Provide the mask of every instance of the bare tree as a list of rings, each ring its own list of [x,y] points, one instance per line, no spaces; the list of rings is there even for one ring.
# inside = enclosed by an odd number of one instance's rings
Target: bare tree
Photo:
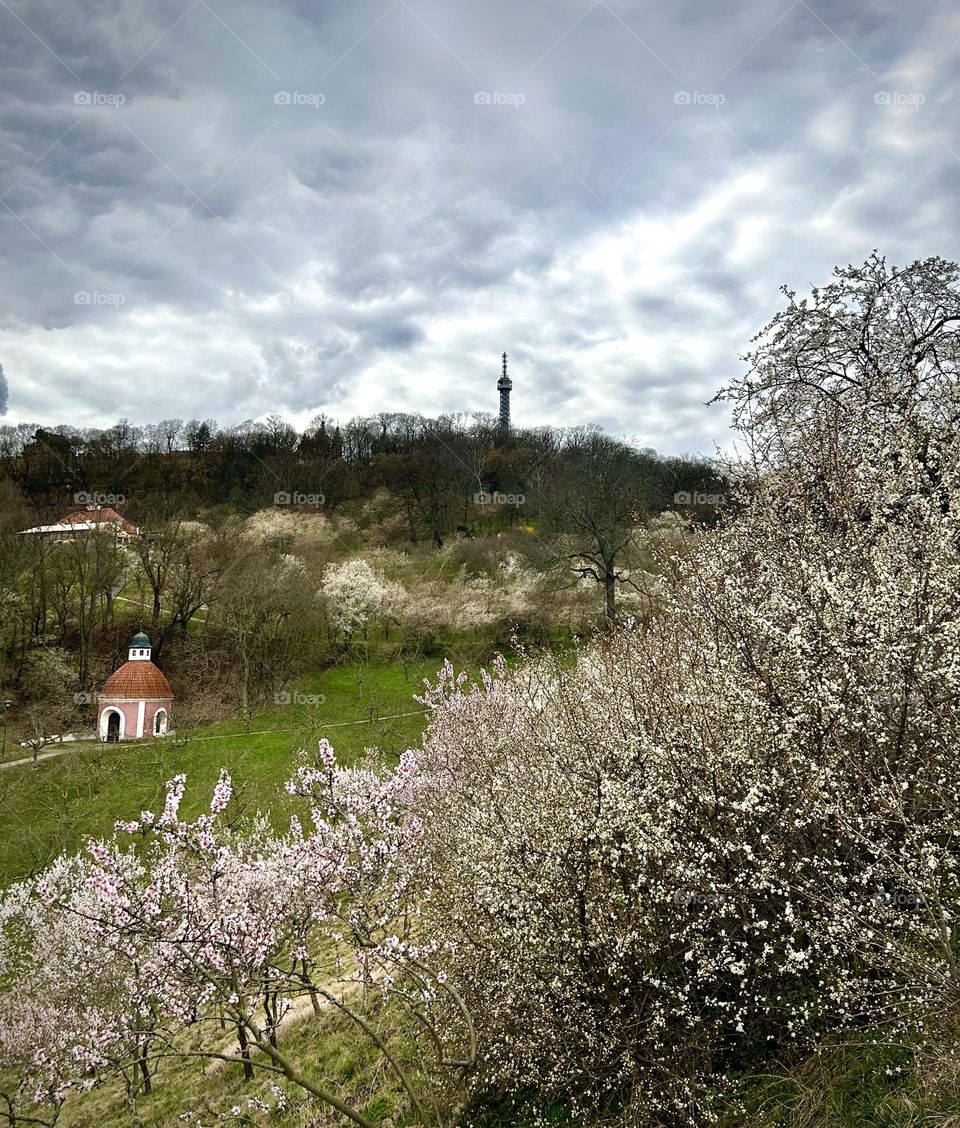
[[[74,718],[75,708],[71,689],[75,675],[67,654],[59,648],[47,648],[33,652],[27,664],[22,681],[22,687],[26,703],[17,708],[18,727],[35,760],[46,746],[59,742],[64,728]]]
[[[99,530],[75,536],[57,546],[57,568],[63,607],[76,624],[79,646],[79,681],[81,689],[89,688],[94,648],[94,634],[98,626],[105,625],[111,612],[114,597],[123,584],[130,563],[125,551],[118,543],[112,532]]]
[[[634,450],[594,430],[575,435],[551,464],[544,488],[543,509],[547,530],[552,534],[548,552],[555,565],[566,568],[580,576],[590,577],[604,588],[605,614],[610,621],[616,618],[616,587],[625,583],[636,587],[626,563],[631,550],[638,549],[637,531],[648,512],[647,488]]]

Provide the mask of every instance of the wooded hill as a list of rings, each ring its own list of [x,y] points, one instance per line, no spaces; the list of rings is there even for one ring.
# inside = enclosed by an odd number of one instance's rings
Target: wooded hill
[[[716,471],[702,459],[661,456],[651,449],[638,450],[606,435],[597,427],[516,429],[504,436],[491,417],[442,416],[435,419],[404,413],[382,413],[373,417],[358,417],[341,426],[321,415],[302,433],[275,415],[263,423],[248,422],[222,429],[212,420],[167,420],[138,428],[123,420],[103,431],[27,425],[0,427],[0,476],[10,479],[42,519],[88,498],[114,506],[137,523],[147,523],[158,510],[192,516],[215,505],[247,513],[271,504],[305,505],[331,513],[387,490],[406,520],[409,540],[430,539],[439,547],[452,531],[467,531],[478,514],[490,517],[502,495],[509,524],[521,513],[525,520],[563,524],[563,499],[595,475],[601,463],[607,478],[643,514],[674,508],[676,494],[714,494],[723,489]]]

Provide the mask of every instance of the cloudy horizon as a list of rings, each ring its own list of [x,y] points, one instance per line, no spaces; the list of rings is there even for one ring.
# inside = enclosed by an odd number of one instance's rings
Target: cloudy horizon
[[[960,12],[945,3],[754,2],[701,8],[690,2],[648,8],[631,0],[565,0],[518,9],[500,1],[457,9],[434,0],[382,0],[317,9],[301,0],[238,0],[228,8],[212,0],[81,0],[67,10],[50,0],[0,0],[3,103],[0,190],[5,305],[0,331],[0,422],[106,426],[123,416],[138,424],[166,417],[215,417],[223,424],[279,413],[301,427],[320,410],[339,419],[380,411],[495,412],[500,352],[509,352],[514,421],[520,425],[596,423],[664,453],[709,453],[730,443],[726,408],[704,404],[737,372],[751,336],[782,306],[781,284],[802,292],[827,281],[834,265],[862,262],[875,247],[898,265],[933,255],[956,258],[960,235],[956,207],[960,135],[956,118]]]

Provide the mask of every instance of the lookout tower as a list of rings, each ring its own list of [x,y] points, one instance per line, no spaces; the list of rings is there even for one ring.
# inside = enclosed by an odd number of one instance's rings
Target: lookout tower
[[[149,637],[141,631],[132,637],[128,649],[128,661],[117,669],[107,680],[99,697],[97,732],[100,740],[109,742],[126,741],[153,736],[162,736],[167,733],[174,695],[167,679],[151,659],[152,649]]]
[[[510,428],[510,394],[513,384],[507,373],[507,355],[505,351],[502,355],[502,372],[497,384],[499,395],[499,427],[502,432],[508,432]]]

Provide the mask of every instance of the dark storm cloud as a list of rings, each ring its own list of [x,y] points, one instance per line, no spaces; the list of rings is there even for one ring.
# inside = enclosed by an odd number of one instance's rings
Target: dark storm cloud
[[[803,289],[878,246],[899,263],[930,254],[957,256],[960,236],[955,210],[960,148],[956,111],[960,17],[945,0],[914,5],[766,0],[706,6],[692,0],[654,7],[627,0],[457,6],[431,0],[344,4],[98,0],[13,0],[0,8],[0,279],[6,299],[0,321],[6,356],[18,373],[11,419],[84,424],[196,414],[229,420],[284,411],[303,423],[318,409],[342,415],[383,410],[490,410],[501,349],[512,353],[515,417],[524,423],[594,421],[666,451],[710,450],[725,439],[725,410],[702,405],[734,371],[750,336],[776,310],[780,282]]]

